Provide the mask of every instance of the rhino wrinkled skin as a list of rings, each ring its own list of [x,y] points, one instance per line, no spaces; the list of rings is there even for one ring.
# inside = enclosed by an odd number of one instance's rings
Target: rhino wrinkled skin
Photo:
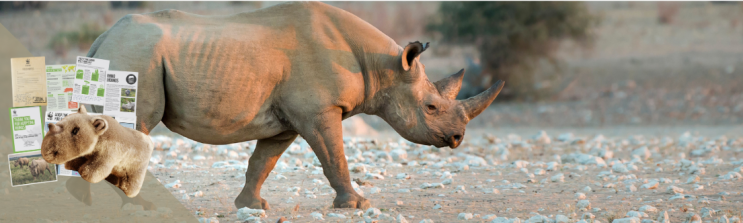
[[[388,122],[404,139],[420,144],[456,148],[462,142],[466,124],[490,105],[505,84],[501,80],[483,93],[466,100],[454,100],[460,89],[464,70],[434,83],[428,80],[419,57],[428,46],[416,41],[403,47],[371,25],[346,11],[318,2],[290,2],[251,12],[220,16],[203,16],[172,10],[125,16],[95,41],[87,56],[110,60],[110,69],[140,72],[137,129],[147,133],[161,121],[172,131],[199,142],[213,144],[228,144],[258,139],[257,146],[249,161],[245,186],[235,201],[236,208],[246,207],[268,209],[269,205],[259,194],[261,186],[286,148],[300,135],[307,141],[321,163],[325,175],[338,195],[333,203],[336,208],[369,208],[371,203],[352,189],[343,146],[341,120],[360,113],[376,115]]]

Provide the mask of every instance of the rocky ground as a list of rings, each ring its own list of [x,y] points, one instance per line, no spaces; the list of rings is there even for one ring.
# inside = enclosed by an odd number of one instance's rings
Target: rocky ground
[[[332,222],[452,222],[465,220],[475,222],[670,222],[694,221],[699,219],[703,222],[740,222],[743,206],[743,176],[743,139],[738,135],[708,135],[687,132],[665,135],[633,129],[602,135],[600,130],[586,135],[580,131],[549,132],[521,129],[518,134],[502,130],[472,130],[461,147],[455,150],[414,144],[388,133],[372,139],[361,137],[345,137],[345,142],[350,171],[357,191],[372,201],[373,208],[368,210],[338,209],[330,208],[335,195],[322,172],[322,168],[307,144],[298,138],[283,156],[263,186],[261,194],[271,204],[271,210],[250,215],[250,210],[237,210],[232,203],[243,187],[249,157],[255,146],[255,141],[236,144],[216,146],[198,143],[173,135],[152,136],[158,147],[152,156],[150,170],[183,204],[204,222],[274,222],[282,217],[291,222],[327,221]],[[613,220],[633,217],[637,220]]]
[[[273,209],[251,218],[247,209],[239,213],[232,203],[242,188],[246,165],[256,142],[217,146],[196,143],[160,128],[152,134],[159,148],[153,155],[150,170],[202,222],[275,221],[281,217],[293,222],[327,221],[332,222],[432,222],[470,221],[475,222],[606,222],[631,217],[617,222],[740,222],[743,206],[741,168],[743,161],[743,92],[740,87],[743,83],[743,46],[740,37],[743,32],[743,5],[702,2],[684,3],[669,24],[658,23],[660,10],[653,2],[591,2],[588,7],[603,20],[596,30],[597,40],[592,50],[577,50],[567,41],[557,56],[562,62],[563,69],[558,71],[546,67],[535,74],[548,80],[537,85],[553,87],[555,92],[535,103],[497,102],[469,124],[464,144],[455,150],[416,145],[402,140],[380,118],[369,116],[344,121],[346,148],[352,178],[358,179],[358,190],[371,200],[374,210],[331,209],[334,194],[306,143],[299,138],[283,156],[260,192]],[[124,15],[173,8],[204,15],[220,15],[253,10],[275,3],[243,4],[220,2],[153,2],[142,9],[112,9],[108,3],[78,3],[60,2],[41,10],[0,13],[0,20],[34,55],[47,57],[47,63],[72,63],[76,56],[85,54],[87,47],[74,47],[59,54],[46,45],[57,32],[78,30],[83,23],[109,27]],[[376,26],[402,44],[416,40],[431,40],[419,30],[435,8],[423,3],[387,5],[375,3],[339,3],[335,5],[358,15]],[[430,80],[437,80],[466,66],[465,56],[479,53],[470,46],[448,46],[449,50],[433,40],[431,53],[422,58]],[[381,10],[406,7],[417,10]],[[0,140],[0,145],[9,146],[11,142]]]

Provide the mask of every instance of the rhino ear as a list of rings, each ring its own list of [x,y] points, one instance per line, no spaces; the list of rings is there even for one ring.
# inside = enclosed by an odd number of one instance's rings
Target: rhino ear
[[[416,58],[418,58],[421,53],[427,49],[429,44],[428,41],[424,46],[421,42],[417,41],[416,42],[412,42],[407,45],[403,51],[401,59],[402,65],[403,70],[408,71],[409,71],[412,64]]]

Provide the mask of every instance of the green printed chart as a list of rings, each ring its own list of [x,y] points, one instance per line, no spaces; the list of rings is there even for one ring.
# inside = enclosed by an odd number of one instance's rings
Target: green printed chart
[[[85,104],[98,105],[103,106],[105,102],[105,79],[109,66],[110,61],[96,58],[82,57],[79,56],[75,65],[74,89],[73,90],[72,101]]]

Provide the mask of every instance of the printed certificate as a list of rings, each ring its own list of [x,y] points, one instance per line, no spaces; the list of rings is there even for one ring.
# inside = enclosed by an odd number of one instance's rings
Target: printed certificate
[[[13,107],[39,106],[43,106],[47,104],[46,95],[47,97],[45,67],[45,57],[28,57],[26,58],[11,58],[11,71],[12,81]]]

